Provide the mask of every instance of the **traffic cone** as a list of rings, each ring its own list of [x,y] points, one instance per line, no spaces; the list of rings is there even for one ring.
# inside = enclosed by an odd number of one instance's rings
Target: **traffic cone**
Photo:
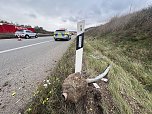
[[[22,40],[20,36],[18,36],[18,41],[22,41]]]

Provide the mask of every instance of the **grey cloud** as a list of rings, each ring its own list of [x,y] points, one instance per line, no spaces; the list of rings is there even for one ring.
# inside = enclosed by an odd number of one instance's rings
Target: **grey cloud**
[[[28,14],[29,17],[36,19],[38,17],[34,14]]]
[[[77,22],[78,20],[78,18],[76,17],[69,17],[69,19],[68,20],[72,22]]]
[[[16,11],[22,12],[27,14],[25,15],[24,15],[21,13],[16,13],[18,14],[16,18],[22,16],[22,17],[25,16],[29,17],[29,21],[31,19],[38,19],[41,17],[48,19],[60,20],[60,21],[65,23],[65,25],[67,21],[73,23],[74,23],[82,19],[85,19],[87,24],[101,23],[117,14],[121,14],[121,12],[124,12],[129,11],[130,6],[132,5],[132,8],[140,8],[151,2],[152,4],[152,0],[148,0],[148,2],[149,3],[146,3],[147,0],[63,0],[36,0],[38,1],[30,0],[1,0],[0,7],[0,14],[8,17],[11,19],[12,15],[13,16],[12,21],[16,22],[15,18],[16,14],[15,10]],[[10,11],[6,11],[8,10],[13,10],[12,14],[9,14]],[[28,21],[26,20],[25,20],[26,22]],[[34,23],[37,24],[39,23]]]
[[[101,15],[101,9],[98,7],[94,7],[93,12],[98,15]]]
[[[62,22],[66,23],[68,21],[66,19],[62,19]]]

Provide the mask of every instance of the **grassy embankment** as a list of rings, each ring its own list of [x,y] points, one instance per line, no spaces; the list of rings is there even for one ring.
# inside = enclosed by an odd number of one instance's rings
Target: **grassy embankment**
[[[107,97],[103,98],[102,102],[103,112],[106,114],[151,114],[152,112],[152,45],[151,47],[152,41],[151,37],[152,33],[151,27],[152,25],[152,8],[148,8],[138,12],[124,16],[120,17],[115,17],[108,23],[95,28],[91,29],[86,32],[86,36],[84,54],[84,61],[83,72],[85,72],[91,76],[95,76],[101,72],[110,62],[113,66],[108,76],[109,80],[107,87],[105,90],[109,92],[111,98]],[[47,89],[42,86],[40,86],[38,90],[34,95],[33,100],[26,109],[25,113],[32,114],[76,114],[76,108],[74,108],[73,104],[66,104],[62,101],[61,96],[61,84],[65,77],[74,72],[74,44],[67,52],[59,63],[54,71],[50,77],[50,81],[51,83]],[[113,109],[109,107],[109,101],[114,105]],[[113,111],[110,112],[110,108]]]
[[[109,77],[110,79],[108,87],[116,107],[117,108],[116,113],[127,114],[134,114],[138,113],[143,114],[148,114],[152,113],[152,37],[151,39],[152,32],[151,28],[152,24],[152,8],[148,8],[136,13],[130,14],[126,16],[118,17],[113,18],[110,22],[104,25],[95,28],[87,32],[89,38],[86,40],[88,52],[95,57],[90,58],[88,53],[88,59],[92,64],[90,69],[97,73],[104,64],[111,63],[113,67],[110,72]],[[105,100],[102,105],[106,111],[108,105]]]

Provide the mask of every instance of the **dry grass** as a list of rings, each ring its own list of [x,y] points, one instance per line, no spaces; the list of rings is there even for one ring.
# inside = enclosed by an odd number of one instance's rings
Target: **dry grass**
[[[98,35],[102,35],[102,36],[107,34],[108,33],[114,32],[118,32],[122,31],[123,32],[127,29],[128,31],[128,28],[130,32],[140,34],[141,31],[145,31],[147,33],[144,35],[150,35],[152,32],[151,33],[152,19],[152,7],[149,7],[140,11],[125,15],[121,16],[116,16],[112,18],[109,22],[103,25],[96,27],[92,29],[91,28],[91,32],[87,32],[88,35],[93,35],[91,36],[96,37]]]

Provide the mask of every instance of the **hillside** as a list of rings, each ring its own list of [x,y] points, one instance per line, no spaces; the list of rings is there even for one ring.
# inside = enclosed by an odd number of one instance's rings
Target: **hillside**
[[[94,62],[93,68],[96,68],[93,73],[97,73],[101,67],[107,65],[105,64],[111,63],[113,66],[108,78],[110,79],[108,86],[108,90],[113,100],[115,107],[115,113],[128,114],[148,114],[152,113],[152,55],[152,28],[151,30],[152,24],[152,7],[150,7],[134,13],[119,17],[115,17],[110,20],[110,22],[92,29],[86,33],[88,39],[86,41],[86,50],[90,53],[87,53],[87,57],[90,64],[89,65]],[[107,107],[109,105],[106,98],[103,102],[105,109],[106,113],[108,113]],[[89,54],[95,57],[99,57],[99,60],[92,58],[88,58]]]

